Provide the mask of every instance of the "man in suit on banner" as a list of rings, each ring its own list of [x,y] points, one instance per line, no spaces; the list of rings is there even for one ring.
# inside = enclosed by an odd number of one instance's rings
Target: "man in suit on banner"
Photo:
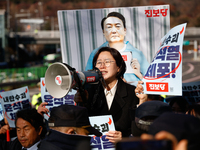
[[[124,75],[124,79],[128,82],[138,81],[142,79],[142,78],[146,72],[148,67],[149,67],[149,64],[143,53],[139,50],[133,47],[129,42],[130,41],[124,41],[126,34],[127,30],[126,29],[126,23],[125,19],[123,15],[117,12],[111,12],[106,17],[102,19],[101,24],[102,29],[105,39],[106,37],[106,42],[104,43],[99,47],[92,51],[90,55],[86,66],[86,70],[89,70],[93,68],[92,63],[93,58],[96,53],[101,47],[105,47],[108,46],[117,49],[121,54],[126,64],[127,69]]]

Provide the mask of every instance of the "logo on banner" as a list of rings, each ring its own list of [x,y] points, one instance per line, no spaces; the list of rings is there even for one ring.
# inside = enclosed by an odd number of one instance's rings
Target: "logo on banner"
[[[126,61],[127,61],[127,55],[122,55],[123,60]]]
[[[163,83],[154,82],[156,83],[152,82],[146,82],[147,91],[151,91],[162,92],[168,92],[168,83],[164,83],[162,82]]]
[[[166,17],[167,15],[167,13],[168,9],[152,9],[154,10],[151,9],[149,10],[145,10],[145,13],[146,17],[157,17],[161,16]]]
[[[88,82],[94,82],[95,80],[95,76],[89,76],[91,77],[87,77],[86,80]]]
[[[62,79],[60,75],[58,75],[57,77],[56,75],[55,81],[57,85],[61,85],[62,81]]]

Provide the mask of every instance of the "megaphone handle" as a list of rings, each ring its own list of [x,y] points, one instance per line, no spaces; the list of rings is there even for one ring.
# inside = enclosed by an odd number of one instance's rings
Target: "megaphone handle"
[[[72,71],[74,75],[74,79],[77,84],[78,84],[78,88],[80,92],[81,96],[83,102],[81,103],[82,102],[77,103],[77,105],[82,106],[84,106],[82,105],[86,102],[86,98],[84,90],[80,80],[76,71],[75,68],[73,68],[67,64],[65,64],[68,68],[68,69]]]
[[[82,85],[79,77],[78,76],[78,75],[75,70],[73,70],[75,82],[78,84],[78,88],[82,99],[82,103],[80,102],[76,105],[83,106],[86,102],[86,97],[84,89]]]

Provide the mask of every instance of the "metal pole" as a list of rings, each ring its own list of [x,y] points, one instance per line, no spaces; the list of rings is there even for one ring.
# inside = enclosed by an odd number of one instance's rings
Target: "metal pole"
[[[7,28],[9,31],[10,27],[10,17],[9,4],[9,0],[7,0]]]
[[[197,58],[197,40],[194,40],[194,60],[198,59]]]
[[[42,20],[43,18],[43,6],[42,2],[38,2],[38,4],[40,7],[40,16]]]
[[[54,17],[51,17],[51,37],[54,37]]]

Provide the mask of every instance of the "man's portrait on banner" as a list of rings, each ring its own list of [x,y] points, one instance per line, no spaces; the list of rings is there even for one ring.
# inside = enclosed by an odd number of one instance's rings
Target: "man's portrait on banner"
[[[75,68],[79,71],[89,70],[93,68],[92,63],[93,58],[98,49],[106,46],[114,48],[118,50],[121,54],[123,58],[126,63],[126,73],[124,74],[124,78],[127,82],[132,83],[141,79],[145,74],[150,63],[153,59],[158,48],[160,43],[160,39],[169,31],[170,27],[170,22],[169,5],[158,5],[154,6],[126,7],[113,8],[91,9],[69,10],[62,10],[58,11],[58,18],[60,34],[62,58],[63,63],[66,63],[71,66]],[[156,12],[152,10],[157,10],[157,15],[150,16],[145,12]],[[161,10],[165,10],[165,14],[164,16]]]
[[[148,61],[147,60],[141,51],[132,46],[129,41],[125,41],[126,31],[127,33],[126,25],[126,21],[123,15],[118,12],[110,12],[108,15],[101,20],[101,26],[103,34],[106,40],[106,42],[104,43],[99,47],[92,51],[89,58],[86,66],[86,70],[89,70],[93,68],[92,63],[93,58],[95,54],[98,50],[99,48],[108,46],[117,49],[121,54],[126,64],[126,72],[124,76],[125,80],[128,82],[141,80],[147,69],[149,65]]]

